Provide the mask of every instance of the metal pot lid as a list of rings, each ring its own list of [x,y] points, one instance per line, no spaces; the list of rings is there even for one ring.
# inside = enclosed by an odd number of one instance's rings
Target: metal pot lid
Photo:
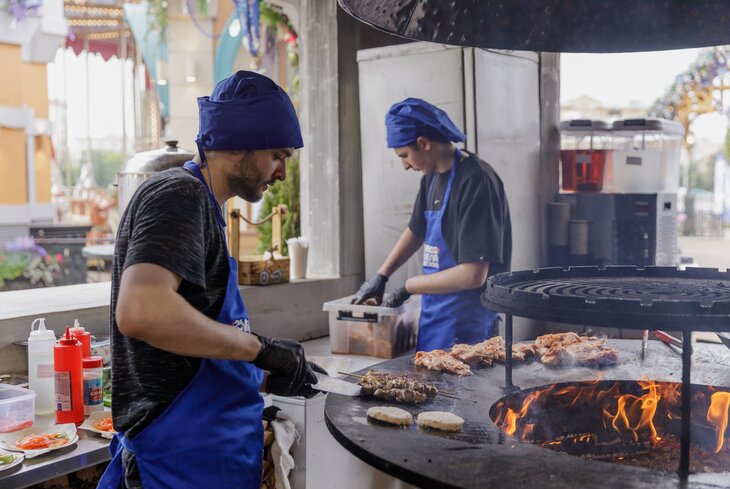
[[[135,155],[128,160],[120,172],[120,175],[126,174],[143,173],[152,173],[162,171],[167,169],[181,166],[186,162],[192,160],[195,155],[192,151],[177,146],[178,141],[172,140],[166,141],[166,145],[164,148],[142,152]]]
[[[727,27],[730,16],[730,3],[725,0],[658,0],[654,1],[614,0],[609,2],[550,0],[466,0],[454,1],[432,0],[338,0],[343,9],[361,21],[383,31],[409,39],[454,45],[498,49],[555,52],[621,52],[662,50],[730,44],[730,31]]]

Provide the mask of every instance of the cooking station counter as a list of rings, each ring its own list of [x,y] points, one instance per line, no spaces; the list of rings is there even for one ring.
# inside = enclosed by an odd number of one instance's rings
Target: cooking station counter
[[[501,431],[490,418],[490,407],[504,395],[505,375],[504,365],[473,369],[475,375],[463,377],[415,368],[413,354],[379,364],[376,370],[396,374],[407,374],[414,379],[433,382],[437,388],[456,392],[458,399],[440,396],[419,406],[399,405],[416,416],[419,412],[436,410],[453,412],[466,420],[462,432],[451,434],[419,428],[414,424],[407,428],[389,426],[367,420],[366,411],[371,406],[393,404],[385,401],[329,394],[325,406],[325,419],[330,432],[345,448],[370,465],[407,482],[426,488],[483,488],[488,487],[562,489],[570,487],[643,488],[673,488],[686,487],[675,472],[662,472],[629,465],[587,459],[523,443]],[[681,382],[682,359],[659,341],[650,341],[646,357],[641,359],[641,342],[633,340],[609,340],[607,344],[621,352],[618,366],[599,370],[586,368],[553,369],[536,362],[514,365],[513,383],[523,389],[557,383],[597,380],[650,380],[672,382]],[[730,354],[724,345],[695,344],[692,374],[692,383],[729,387]],[[728,473],[690,474],[688,487],[707,488],[728,487]]]

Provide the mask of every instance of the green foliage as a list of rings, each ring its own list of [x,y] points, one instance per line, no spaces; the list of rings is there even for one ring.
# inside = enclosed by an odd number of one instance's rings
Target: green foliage
[[[165,37],[168,24],[168,0],[148,0],[148,6],[147,13],[150,20],[150,24],[149,28],[150,32],[156,32],[159,36],[161,42]]]
[[[288,212],[282,220],[283,255],[288,255],[288,250],[286,244],[286,239],[300,236],[301,231],[300,196],[300,184],[299,157],[298,153],[290,158],[287,165],[287,180],[279,181],[272,185],[265,194],[260,211],[259,220],[268,216],[276,205],[283,204],[288,207]],[[271,248],[272,223],[270,221],[257,228],[259,235],[258,253],[263,253]]]
[[[5,255],[0,255],[0,288],[4,287],[6,281],[13,280],[22,277],[25,270],[30,260],[29,254],[21,253],[10,253]]]
[[[0,290],[5,287],[6,282],[22,278],[27,279],[32,286],[52,286],[54,282],[54,277],[61,273],[61,266],[63,262],[63,258],[59,256],[55,257],[47,255],[43,256],[27,251],[12,251],[8,252],[0,252]]]
[[[116,176],[123,164],[123,157],[121,152],[116,151],[92,150],[92,164],[94,168],[94,173],[97,184],[101,187],[105,187],[116,182]],[[70,181],[73,186],[78,180],[81,167],[85,157],[85,154],[80,161],[73,162],[70,166]]]

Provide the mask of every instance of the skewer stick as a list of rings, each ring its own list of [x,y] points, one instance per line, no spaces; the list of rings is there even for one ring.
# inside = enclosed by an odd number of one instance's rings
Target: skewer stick
[[[456,397],[456,393],[452,391],[446,391],[439,389],[437,389],[437,391],[438,395],[442,395],[445,397],[449,397],[453,398],[458,399],[458,397]],[[343,375],[350,376],[362,379],[366,377],[365,376],[346,372],[338,371],[339,374]]]

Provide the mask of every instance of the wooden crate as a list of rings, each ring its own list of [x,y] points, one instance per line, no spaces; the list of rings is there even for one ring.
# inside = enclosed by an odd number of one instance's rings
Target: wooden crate
[[[250,255],[242,257],[239,261],[238,278],[239,284],[248,285],[269,285],[288,282],[289,280],[290,261],[289,257],[277,257],[265,261],[262,255]]]

